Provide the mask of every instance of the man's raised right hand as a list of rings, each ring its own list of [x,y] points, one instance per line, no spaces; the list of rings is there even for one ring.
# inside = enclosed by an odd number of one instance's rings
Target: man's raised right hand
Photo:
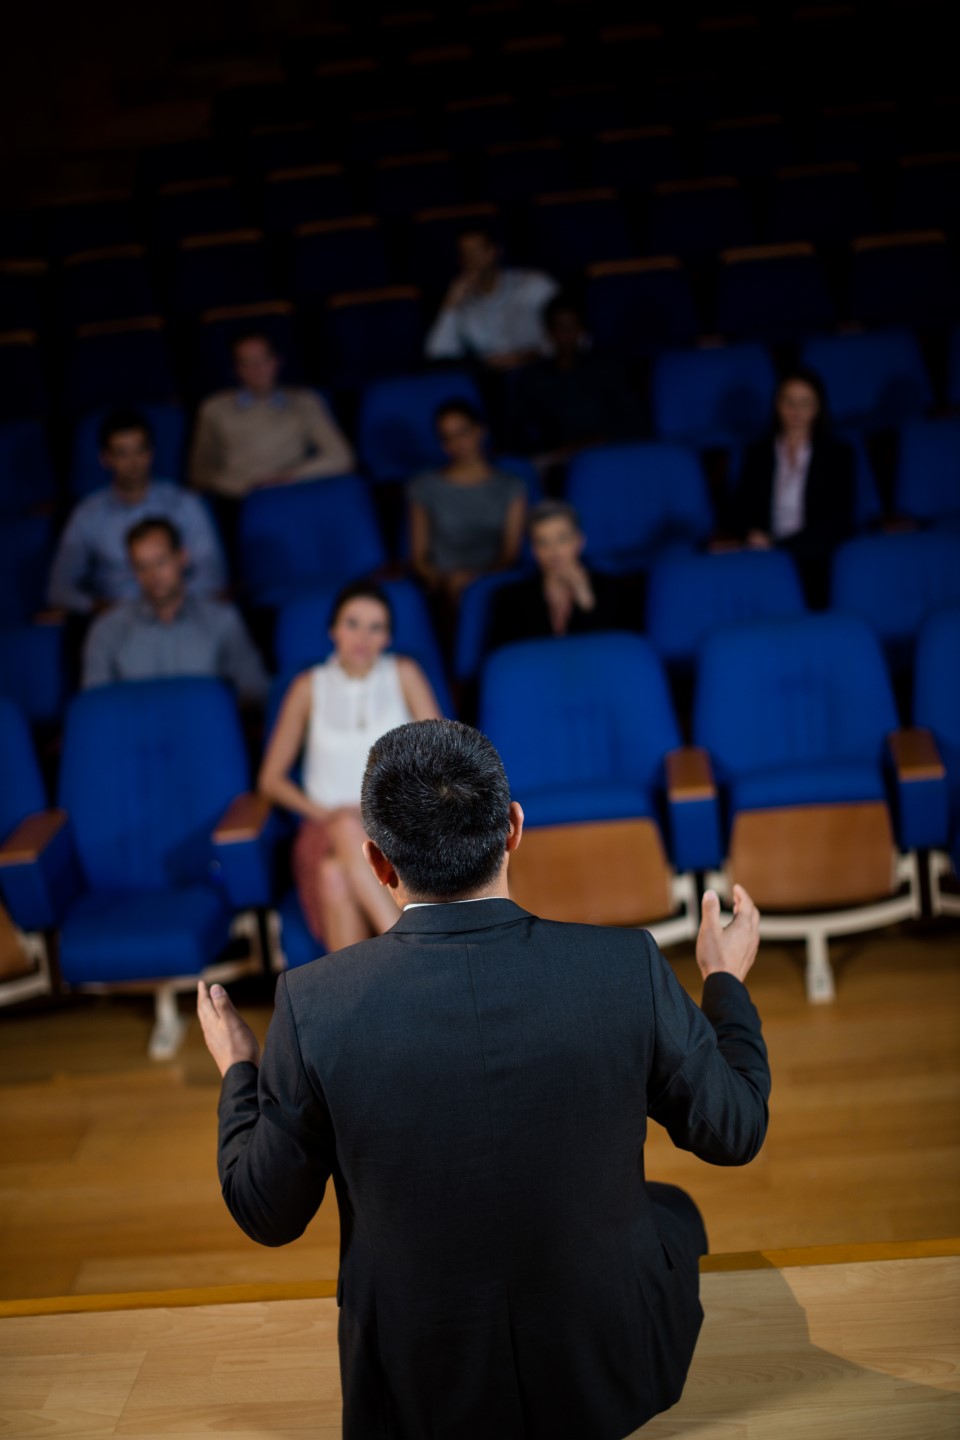
[[[730,973],[743,982],[753,964],[759,945],[759,928],[760,914],[750,896],[742,886],[733,886],[733,918],[725,927],[721,922],[720,900],[714,890],[704,892],[702,903],[702,917],[696,945],[696,956],[699,967],[704,978],[713,973]]]

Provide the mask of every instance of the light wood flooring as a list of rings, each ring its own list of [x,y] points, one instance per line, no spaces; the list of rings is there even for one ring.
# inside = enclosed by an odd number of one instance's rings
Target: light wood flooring
[[[954,1440],[960,1429],[960,1346],[958,1342],[960,1256],[712,1273],[702,1277],[705,1324],[680,1404],[639,1431],[644,1440],[694,1436],[699,1440],[925,1440]],[[205,1440],[213,1434],[244,1440],[339,1440],[341,1431],[335,1300],[314,1299],[9,1319],[0,1320],[0,1430],[15,1437],[43,1436],[87,1440],[119,1436]]]
[[[235,1227],[220,1199],[215,1162],[217,1077],[194,1022],[178,1059],[157,1065],[145,1057],[152,1012],[148,1000],[115,997],[0,1013],[0,1299],[331,1279],[336,1275],[338,1226],[332,1193],[301,1241],[279,1250],[258,1248]],[[687,1186],[702,1207],[715,1253],[848,1242],[932,1239],[960,1233],[960,926],[905,928],[832,945],[838,996],[833,1006],[810,1007],[804,996],[801,947],[765,946],[751,982],[770,1048],[774,1080],[770,1134],[759,1159],[743,1170],[714,1169],[674,1150],[665,1134],[654,1125],[647,1146],[647,1175]],[[234,988],[238,1002],[262,1036],[269,1018],[269,985],[250,981]],[[690,947],[670,951],[681,980],[696,995],[699,989]]]

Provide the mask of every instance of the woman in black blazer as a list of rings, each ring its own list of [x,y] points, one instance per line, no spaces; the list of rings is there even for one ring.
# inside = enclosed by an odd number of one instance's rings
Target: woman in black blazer
[[[836,547],[854,531],[855,459],[852,448],[832,435],[822,382],[814,372],[796,369],[781,380],[775,396],[773,435],[747,449],[736,494],[737,528],[743,543],[752,548],[770,548],[774,544],[790,551],[796,560],[810,605],[820,607],[827,603],[831,557]]]

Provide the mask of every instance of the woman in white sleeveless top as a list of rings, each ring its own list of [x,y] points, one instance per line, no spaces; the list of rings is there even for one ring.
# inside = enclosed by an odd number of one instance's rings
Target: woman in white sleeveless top
[[[383,653],[391,641],[391,611],[385,594],[376,586],[362,581],[343,590],[334,605],[330,633],[335,649],[327,661],[296,677],[286,693],[260,769],[258,787],[262,795],[303,818],[293,851],[293,869],[301,904],[311,931],[331,952],[390,928],[398,916],[391,896],[380,887],[360,852],[364,836],[359,811],[360,789],[369,748],[385,731],[412,720],[439,718],[440,712],[428,680],[413,659]],[[300,786],[288,774],[302,754]]]

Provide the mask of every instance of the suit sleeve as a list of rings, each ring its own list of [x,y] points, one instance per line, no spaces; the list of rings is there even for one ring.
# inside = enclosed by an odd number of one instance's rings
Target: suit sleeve
[[[758,1014],[744,985],[732,975],[714,974],[705,979],[701,1009],[688,997],[652,940],[647,936],[655,1019],[655,1043],[648,1085],[648,1113],[665,1127],[678,1148],[688,1150],[704,1161],[719,1165],[743,1165],[755,1158],[767,1133],[770,1072]]]
[[[334,1137],[326,1105],[311,1087],[305,1071],[285,980],[281,975],[277,985],[274,1016],[269,1029],[260,1070],[249,1061],[233,1065],[224,1076],[219,1107],[218,1167],[224,1199],[234,1219],[250,1238],[269,1247],[287,1244],[300,1236],[320,1206],[333,1163]]]

